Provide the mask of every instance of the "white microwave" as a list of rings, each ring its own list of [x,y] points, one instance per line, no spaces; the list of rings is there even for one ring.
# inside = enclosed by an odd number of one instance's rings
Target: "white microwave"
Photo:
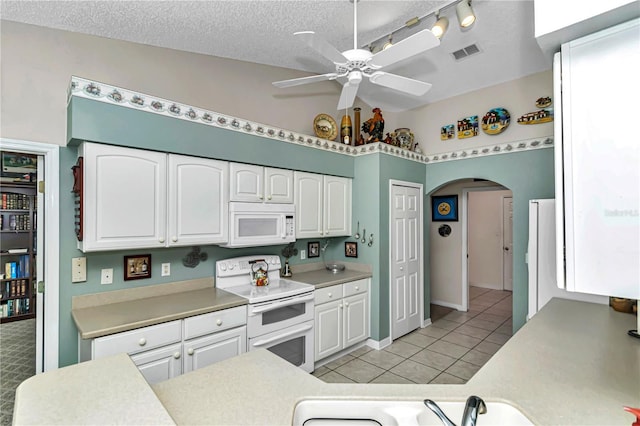
[[[243,247],[286,244],[295,241],[295,204],[275,204],[240,202],[230,202],[229,207],[229,242],[223,247]]]

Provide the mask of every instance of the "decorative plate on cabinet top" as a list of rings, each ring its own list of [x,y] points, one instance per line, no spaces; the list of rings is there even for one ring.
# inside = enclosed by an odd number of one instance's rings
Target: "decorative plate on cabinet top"
[[[335,140],[338,134],[338,129],[336,121],[330,116],[326,114],[322,113],[317,115],[314,120],[313,124],[315,135],[321,138],[331,140]]]

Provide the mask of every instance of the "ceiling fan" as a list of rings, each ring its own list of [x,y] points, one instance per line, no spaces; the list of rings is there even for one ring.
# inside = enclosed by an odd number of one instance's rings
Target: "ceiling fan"
[[[432,84],[386,72],[381,69],[440,45],[440,40],[428,29],[423,30],[374,54],[368,50],[358,48],[357,37],[357,4],[359,0],[348,0],[354,3],[354,48],[343,52],[339,51],[325,40],[312,31],[297,32],[293,34],[323,56],[333,62],[335,66],[335,72],[306,77],[274,82],[273,85],[279,88],[283,88],[341,78],[346,78],[338,104],[337,110],[347,109],[353,105],[359,85],[363,78],[368,78],[371,83],[415,96],[420,96],[424,94],[431,88]]]

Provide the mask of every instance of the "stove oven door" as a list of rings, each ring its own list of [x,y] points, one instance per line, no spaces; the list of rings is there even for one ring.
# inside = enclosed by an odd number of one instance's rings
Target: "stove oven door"
[[[249,305],[248,310],[247,333],[249,338],[260,336],[314,319],[314,292],[292,296],[286,298],[268,301]]]
[[[248,351],[262,348],[266,349],[307,372],[311,373],[314,369],[314,320],[303,323],[260,336],[248,339]]]

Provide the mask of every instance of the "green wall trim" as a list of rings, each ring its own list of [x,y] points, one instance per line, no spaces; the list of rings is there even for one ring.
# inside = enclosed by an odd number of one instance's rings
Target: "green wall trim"
[[[354,157],[347,155],[293,144],[268,137],[264,137],[225,129],[202,123],[188,121],[135,109],[123,107],[80,97],[72,97],[67,108],[67,140],[69,146],[76,146],[83,141],[87,141],[216,159],[262,165],[338,176],[353,177]]]

